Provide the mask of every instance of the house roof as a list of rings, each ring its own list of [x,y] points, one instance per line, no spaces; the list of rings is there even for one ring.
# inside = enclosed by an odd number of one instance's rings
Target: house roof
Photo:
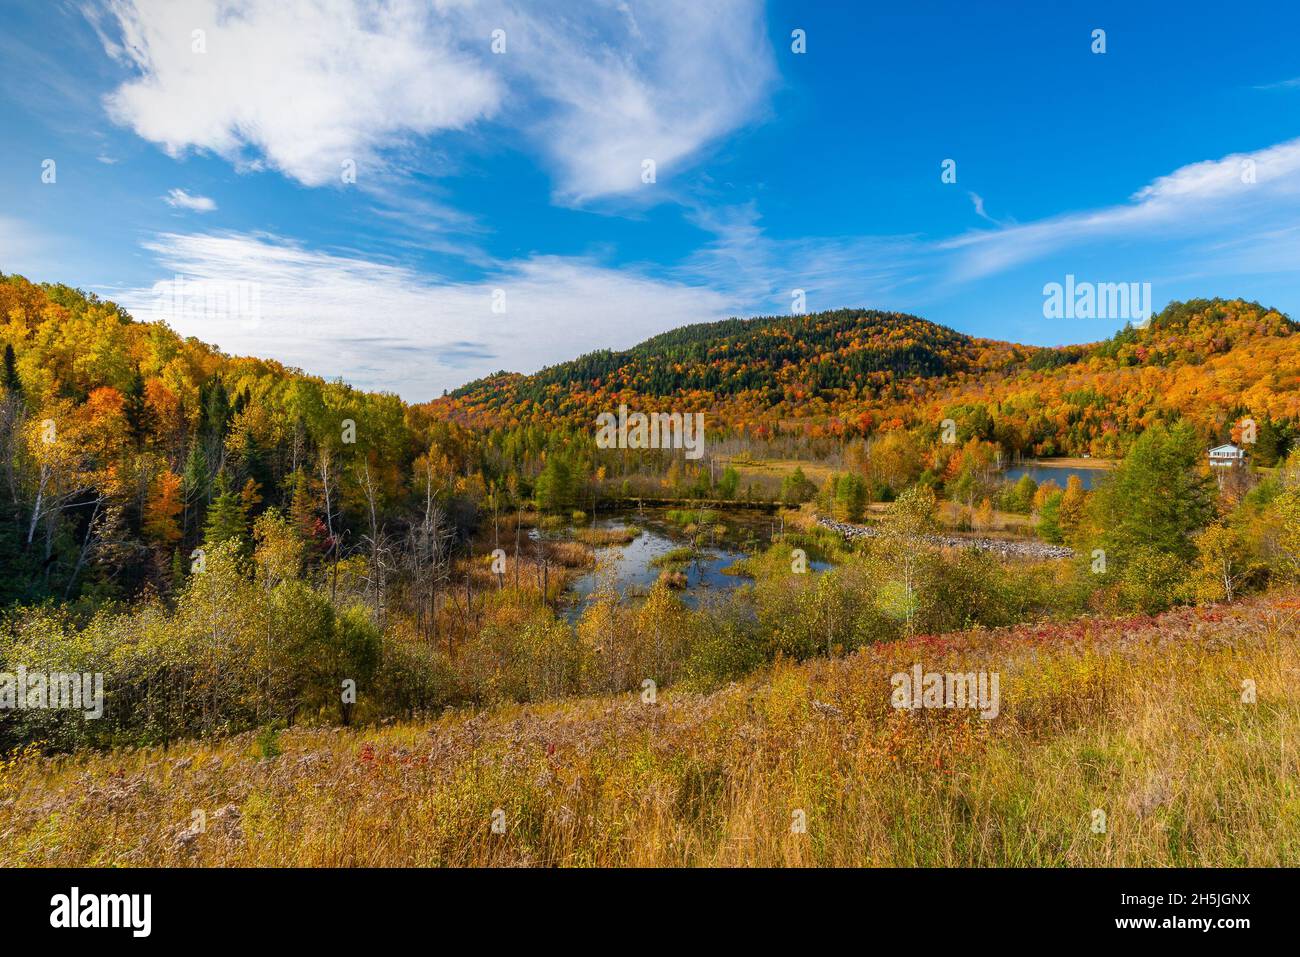
[[[1217,455],[1236,455],[1241,454],[1242,450],[1235,444],[1229,443],[1210,449],[1208,454],[1212,456]]]

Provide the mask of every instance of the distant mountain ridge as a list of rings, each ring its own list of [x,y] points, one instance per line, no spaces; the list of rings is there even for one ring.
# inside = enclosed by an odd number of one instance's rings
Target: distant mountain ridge
[[[163,324],[135,321],[119,306],[65,286],[32,284],[17,276],[0,276],[0,348],[7,352],[5,376],[41,402],[86,403],[99,389],[99,404],[145,403],[175,456],[184,445],[180,437],[199,426],[214,380],[244,409],[259,441],[278,441],[261,411],[305,421],[310,432],[326,437],[341,416],[365,423],[368,434],[393,434],[406,422],[444,421],[470,427],[520,426],[594,428],[596,416],[625,402],[634,410],[706,412],[710,434],[744,434],[765,438],[784,433],[840,439],[909,427],[937,436],[943,419],[956,421],[960,440],[980,437],[1019,454],[1116,456],[1150,424],[1184,418],[1214,444],[1233,438],[1233,424],[1250,415],[1262,429],[1258,453],[1300,440],[1300,325],[1276,310],[1236,298],[1173,302],[1142,328],[1127,328],[1100,343],[1044,348],[973,337],[905,313],[845,309],[808,315],[732,319],[674,329],[624,351],[597,351],[529,375],[503,372],[468,384],[439,400],[411,406],[392,395],[367,393],[288,368],[272,359],[228,356],[194,338],[182,338]]]
[[[596,351],[528,375],[503,372],[471,383],[426,406],[432,414],[479,426],[564,421],[581,423],[624,400],[712,414],[712,427],[770,434],[779,429],[821,434],[866,434],[881,428],[937,424],[945,415],[981,407],[992,422],[989,433],[1030,454],[1112,454],[1149,422],[1188,416],[1209,435],[1223,435],[1233,416],[1246,414],[1287,425],[1300,419],[1300,325],[1278,311],[1238,298],[1173,302],[1141,328],[1130,327],[1099,343],[1043,348],[969,336],[910,314],[852,309],[801,315],[734,319],[689,326],[663,333],[625,351]]]

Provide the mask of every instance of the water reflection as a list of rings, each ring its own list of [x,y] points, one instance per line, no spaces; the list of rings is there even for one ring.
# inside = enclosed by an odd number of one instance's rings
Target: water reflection
[[[695,544],[695,554],[688,563],[671,565],[685,576],[685,587],[676,593],[687,607],[696,607],[704,596],[726,592],[750,581],[743,575],[725,572],[749,552],[766,548],[781,525],[769,515],[755,512],[711,510],[708,524],[692,526],[669,521],[667,510],[656,508],[601,514],[594,527],[606,529],[636,526],[642,532],[628,544],[596,548],[597,566],[572,581],[563,615],[572,622],[579,618],[594,594],[606,582],[626,599],[647,593],[665,569],[654,561],[669,553]],[[815,571],[827,567],[825,562],[809,562]]]

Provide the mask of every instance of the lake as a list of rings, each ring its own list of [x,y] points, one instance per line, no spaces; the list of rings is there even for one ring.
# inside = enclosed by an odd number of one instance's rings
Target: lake
[[[1087,467],[1062,467],[1031,464],[1009,467],[1004,473],[1005,479],[1014,483],[1027,473],[1038,485],[1049,479],[1064,489],[1071,475],[1078,476],[1084,489],[1092,489],[1095,483],[1099,481],[1109,469],[1103,466]]]
[[[627,545],[615,545],[596,549],[597,567],[576,578],[567,590],[563,614],[571,623],[579,618],[603,582],[608,581],[626,599],[648,592],[664,569],[651,564],[656,558],[674,550],[692,544],[693,538],[678,525],[667,520],[667,509],[648,508],[600,514],[594,523],[597,528],[639,527],[643,532]],[[704,596],[729,592],[750,580],[744,576],[723,571],[747,556],[747,550],[765,549],[780,526],[771,516],[751,511],[715,509],[719,524],[698,551],[697,558],[684,568],[686,587],[675,592],[687,607],[696,607]],[[809,561],[811,570],[824,570],[828,563]]]

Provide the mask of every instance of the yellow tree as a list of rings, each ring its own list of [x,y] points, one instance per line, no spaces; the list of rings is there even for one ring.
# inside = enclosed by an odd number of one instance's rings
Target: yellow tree
[[[1237,592],[1239,584],[1249,571],[1248,562],[1244,544],[1236,530],[1230,526],[1215,522],[1195,536],[1197,555],[1194,577],[1197,599],[1208,602],[1219,601],[1232,602]]]
[[[1066,540],[1070,540],[1079,527],[1083,520],[1087,494],[1083,488],[1081,479],[1076,475],[1071,475],[1068,480],[1066,489],[1061,500],[1058,520],[1061,531]]]

